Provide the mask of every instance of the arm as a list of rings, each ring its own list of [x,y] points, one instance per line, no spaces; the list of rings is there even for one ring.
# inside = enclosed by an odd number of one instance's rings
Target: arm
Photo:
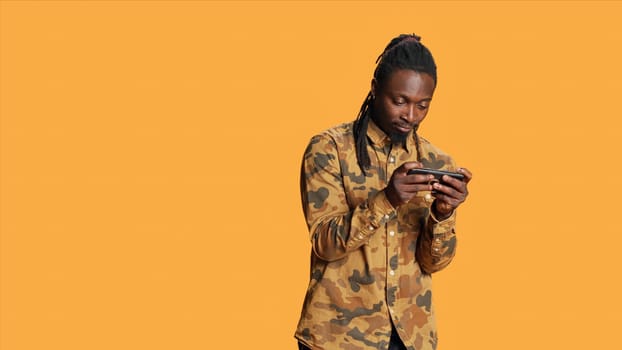
[[[437,190],[436,198],[430,209],[430,214],[424,229],[418,240],[416,254],[417,260],[424,272],[430,274],[438,271],[446,267],[451,261],[455,255],[456,244],[455,225],[456,210],[459,205],[464,202],[468,194],[467,184],[472,179],[472,174],[467,169],[461,168],[457,170],[466,176],[463,182],[446,176],[443,177],[443,184],[438,183],[434,184],[434,190]]]
[[[416,253],[416,259],[424,273],[431,274],[443,269],[452,261],[455,254],[456,245],[455,222],[455,211],[450,217],[442,221],[438,221],[433,213],[429,215],[423,231],[418,238]]]
[[[394,209],[388,201],[383,190],[371,195],[369,199],[354,207],[350,207],[347,200],[340,167],[337,146],[333,139],[325,135],[313,137],[305,152],[302,164],[301,175],[301,194],[303,209],[309,230],[313,250],[318,257],[327,261],[333,261],[345,257],[348,253],[361,247],[387,219],[394,217]]]

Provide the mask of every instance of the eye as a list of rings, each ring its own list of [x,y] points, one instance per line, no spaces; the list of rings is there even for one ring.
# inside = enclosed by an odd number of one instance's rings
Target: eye
[[[420,110],[426,110],[429,106],[430,105],[418,104],[417,107]]]
[[[404,99],[400,98],[398,99],[394,99],[393,103],[398,106],[400,106],[406,104],[406,101]]]

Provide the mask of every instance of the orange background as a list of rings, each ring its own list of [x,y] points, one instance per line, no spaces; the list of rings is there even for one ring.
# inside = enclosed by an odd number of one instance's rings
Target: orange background
[[[441,349],[620,349],[619,327],[622,322],[620,187],[622,44],[622,2],[316,2],[103,2],[1,1],[0,13],[1,213],[0,348],[4,350],[49,349],[295,349],[293,335],[307,283],[309,245],[299,202],[298,179],[300,157],[310,137],[318,131],[354,118],[369,87],[375,59],[393,35],[416,31],[435,55],[439,69],[439,83],[432,108],[420,132],[474,172],[470,198],[459,211],[459,252],[451,266],[434,277]]]

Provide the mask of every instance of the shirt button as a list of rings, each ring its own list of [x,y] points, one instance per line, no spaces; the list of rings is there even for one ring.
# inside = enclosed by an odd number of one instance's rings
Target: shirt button
[[[388,220],[390,216],[387,214],[385,214],[384,217],[384,219]]]
[[[390,156],[388,160],[390,164],[391,163],[395,163],[395,158],[394,156]]]
[[[394,231],[390,231],[389,234],[390,236],[394,236],[395,234],[395,232]]]
[[[374,231],[375,229],[375,227],[371,225],[369,225],[368,228],[370,231]]]
[[[364,237],[365,236],[361,233],[360,233],[356,236],[360,239],[363,239]]]
[[[395,274],[394,270],[390,270],[389,274],[392,276],[396,275]]]
[[[437,252],[439,251],[439,248],[434,248],[434,251]]]
[[[436,243],[440,243],[442,241],[438,238],[436,238],[435,241]]]

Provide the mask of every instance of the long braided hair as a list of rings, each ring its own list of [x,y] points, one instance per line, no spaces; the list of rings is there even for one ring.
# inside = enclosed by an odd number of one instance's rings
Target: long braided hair
[[[421,73],[428,73],[433,79],[435,86],[437,82],[436,65],[430,51],[420,42],[421,38],[415,34],[401,34],[391,40],[384,50],[376,60],[377,65],[374,72],[374,78],[376,81],[376,86],[382,88],[387,80],[395,70],[408,69]],[[370,89],[361,107],[353,126],[353,131],[358,165],[365,174],[371,163],[367,148],[368,143],[367,136],[367,132],[369,121],[373,114],[374,95]],[[415,129],[414,136],[416,140],[418,157],[420,157],[419,142],[418,136]]]

